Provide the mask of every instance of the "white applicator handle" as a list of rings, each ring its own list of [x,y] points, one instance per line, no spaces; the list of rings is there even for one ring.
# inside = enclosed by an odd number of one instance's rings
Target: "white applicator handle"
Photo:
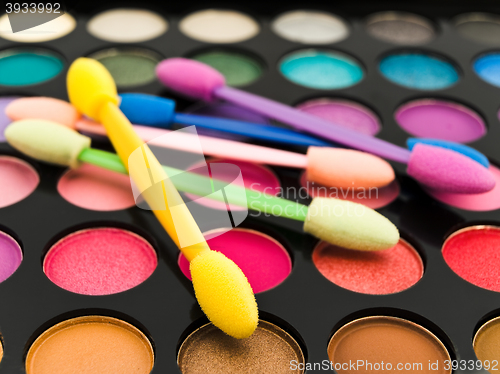
[[[198,135],[199,140],[204,153],[213,157],[226,158],[243,161],[303,169],[307,167],[307,156],[302,154],[270,148],[224,139],[220,139]],[[176,133],[176,142],[166,142],[161,136],[171,132],[168,130],[137,125],[133,125],[134,129],[144,142],[148,142],[152,145],[188,152],[198,152],[197,143],[194,135],[186,133]],[[78,121],[76,125],[77,130],[101,135],[105,135],[104,128],[98,124],[92,124],[88,121]]]

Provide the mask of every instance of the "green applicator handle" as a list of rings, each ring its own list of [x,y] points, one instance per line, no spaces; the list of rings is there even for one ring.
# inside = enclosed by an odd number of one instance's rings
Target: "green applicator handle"
[[[307,215],[308,207],[298,203],[266,194],[246,188],[196,174],[165,166],[162,167],[168,175],[180,175],[171,179],[178,190],[200,196],[207,196],[208,193],[214,192],[212,187],[209,191],[206,186],[211,186],[215,183],[220,185],[225,184],[224,189],[227,195],[231,197],[231,204],[241,206],[264,213],[276,215],[299,221],[305,221]],[[126,169],[117,154],[90,148],[86,148],[77,156],[80,161],[88,163],[123,174],[128,174]],[[220,201],[225,202],[223,194],[213,194],[208,198]],[[246,195],[246,200],[241,197]]]

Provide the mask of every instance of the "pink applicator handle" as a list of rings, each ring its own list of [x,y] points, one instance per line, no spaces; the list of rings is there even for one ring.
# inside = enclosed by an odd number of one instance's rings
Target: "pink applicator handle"
[[[303,112],[291,107],[260,96],[256,95],[227,86],[222,86],[215,88],[212,92],[213,96],[236,104],[290,125],[297,129],[302,130],[321,137],[330,140],[343,144],[349,147],[375,154],[384,158],[407,164],[410,158],[411,152],[407,149],[377,138],[371,137],[340,126],[307,113]]]
[[[204,153],[213,157],[226,158],[257,163],[297,168],[306,168],[308,160],[306,155],[270,148],[228,140],[197,135]],[[188,152],[198,152],[196,136],[188,133],[176,133],[176,142],[168,142],[159,137],[169,133],[169,130],[137,125],[133,125],[134,129],[142,140],[148,142],[152,145]],[[106,135],[104,128],[100,124],[87,120],[81,120],[76,123],[77,130],[98,135]]]

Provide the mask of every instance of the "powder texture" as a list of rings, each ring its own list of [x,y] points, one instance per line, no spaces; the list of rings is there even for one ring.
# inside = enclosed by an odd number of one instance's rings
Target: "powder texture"
[[[337,285],[352,291],[368,294],[388,294],[400,292],[412,286],[419,281],[423,273],[423,263],[418,253],[407,243],[401,239],[395,247],[382,251],[372,252],[352,251],[322,242],[315,248],[312,258],[315,265],[322,275]]]
[[[34,168],[26,162],[16,158],[8,156],[0,156],[0,184],[0,209],[18,202],[26,198],[35,190],[38,185],[40,180],[38,174]]]
[[[64,66],[63,62],[57,57],[50,52],[46,51],[31,52],[27,50],[14,49],[16,50],[4,50],[0,55],[0,84],[8,86],[20,86],[36,84],[46,81],[54,77],[60,73]]]
[[[430,100],[421,100],[413,101],[404,105],[397,110],[395,114],[395,118],[398,123],[404,130],[413,135],[419,137],[426,137],[463,143],[475,141],[486,134],[486,127],[482,118],[476,113],[470,109],[462,105],[451,102],[439,100]]]
[[[114,55],[100,57],[96,55],[96,59],[103,64],[110,73],[115,81],[118,87],[128,87],[147,84],[155,80],[155,69],[156,65],[159,61],[151,56],[138,53],[124,51],[120,51],[118,54]]]
[[[342,126],[367,135],[375,135],[380,131],[381,127],[378,117],[372,111],[360,104],[345,100],[340,100],[324,98],[325,99],[316,99],[308,101],[297,106],[297,109],[319,117],[338,125]]]
[[[485,226],[478,226],[465,229],[454,234],[447,239],[443,247],[442,252],[444,259],[450,268],[458,275],[467,281],[477,286],[493,291],[500,292],[500,252],[498,249],[500,246],[500,229],[495,227]]]
[[[134,206],[135,202],[132,191],[129,176],[111,171],[89,164],[84,164],[77,169],[69,170],[60,178],[57,187],[58,191],[64,199],[77,206],[87,209],[101,211],[110,211],[130,208]]]
[[[337,89],[349,87],[361,81],[364,75],[362,67],[353,59],[340,53],[312,50],[294,52],[283,59],[280,65],[280,71],[288,79],[297,84],[312,88],[321,89]]]
[[[500,87],[500,53],[491,53],[486,55],[479,58],[474,62],[473,67],[475,71],[479,76],[482,79],[490,84],[495,86]]]
[[[439,340],[429,331],[420,326],[399,318],[380,316],[374,316],[356,320],[344,326],[334,334],[328,346],[328,357],[335,364],[342,364],[360,360],[374,364],[384,362],[384,365],[392,364],[392,370],[396,370],[398,363],[422,364],[422,369],[403,370],[408,373],[444,374],[452,371],[445,371],[443,362],[450,359],[449,353]],[[354,370],[338,370],[337,372],[343,374],[351,373],[366,374],[379,372],[374,368],[370,369],[365,366]],[[440,364],[437,371],[429,369],[429,361],[435,363],[437,360]]]
[[[259,325],[254,334],[247,339],[238,340],[228,336],[210,324],[204,326],[192,333],[183,343],[179,351],[178,360],[179,367],[183,374],[206,374],[210,373],[225,374],[244,374],[267,373],[280,374],[290,373],[290,362],[295,359],[297,363],[304,363],[304,356],[298,343],[285,331],[270,323],[260,320]],[[301,369],[295,373],[304,373]]]
[[[409,19],[391,19],[375,21],[367,25],[367,31],[374,37],[378,39],[396,44],[413,45],[417,45],[426,43],[432,40],[435,36],[435,32],[431,24],[425,20],[418,17],[418,23],[413,22]]]
[[[75,232],[65,237],[52,246],[44,260],[44,272],[50,280],[63,289],[80,294],[91,295],[108,295],[128,290],[144,282],[153,272],[158,264],[156,254],[152,246],[142,238],[132,232],[115,228],[94,228]]]
[[[197,55],[193,57],[193,59],[204,63],[214,68],[224,75],[227,85],[232,86],[242,86],[250,84],[259,78],[263,72],[263,68],[259,61],[249,56],[239,53],[214,51]]]
[[[23,255],[21,248],[15,239],[9,235],[5,233],[0,231],[0,283],[4,281],[12,275],[17,269],[20,265],[22,261]],[[0,359],[1,361],[1,354]]]
[[[29,350],[26,361],[26,374],[101,374],[105,373],[126,374],[149,374],[153,368],[154,356],[151,344],[145,335],[133,326],[125,322],[108,317],[90,316],[72,319],[61,323],[44,332],[33,344]]]
[[[463,37],[483,44],[492,45],[498,45],[500,42],[500,18],[483,15],[471,15],[468,21],[464,21],[455,26],[457,30]]]
[[[443,89],[453,85],[459,80],[459,75],[453,65],[439,58],[431,56],[419,54],[401,54],[385,57],[380,64],[380,71],[386,78],[394,83],[410,88],[425,90],[434,90]]]
[[[241,229],[236,228],[217,236],[218,230],[206,234],[207,242],[211,249],[222,253],[237,264],[246,276],[254,292],[257,293],[265,291],[275,287],[285,280],[291,272],[292,265],[290,257],[285,248],[276,240],[266,235],[253,230]],[[179,259],[179,265],[183,273],[190,279],[189,264],[184,255],[180,254]]]
[[[477,359],[486,364],[487,365],[486,361],[490,361],[490,368],[493,368],[494,364],[491,364],[493,360],[498,360],[500,356],[500,319],[495,318],[489,321],[480,328],[476,334],[473,344]],[[490,370],[491,373],[495,373],[498,370]]]

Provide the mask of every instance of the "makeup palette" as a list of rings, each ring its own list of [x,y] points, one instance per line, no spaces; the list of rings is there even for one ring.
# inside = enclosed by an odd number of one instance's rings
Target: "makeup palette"
[[[0,300],[0,373],[18,374],[175,373],[306,373],[324,371],[372,373],[387,370],[442,374],[463,371],[461,360],[467,361],[467,370],[496,372],[500,367],[500,154],[500,6],[482,0],[448,2],[352,1],[325,5],[313,1],[281,7],[269,2],[214,3],[198,2],[165,2],[161,7],[145,2],[107,5],[103,2],[80,2],[69,13],[32,29],[13,34],[6,14],[0,17]],[[243,270],[254,291],[259,308],[259,326],[251,338],[239,340],[226,335],[208,321],[195,298],[188,262],[149,210],[137,208],[127,176],[86,164],[72,170],[47,164],[25,157],[6,143],[3,133],[10,122],[4,110],[17,97],[44,96],[67,100],[66,75],[69,65],[80,56],[96,58],[111,72],[120,92],[141,92],[175,99],[177,112],[223,117],[282,127],[286,125],[224,101],[198,102],[179,96],[161,85],[155,74],[156,64],[166,58],[183,56],[208,64],[223,74],[229,86],[268,97],[347,128],[405,147],[409,137],[435,138],[466,144],[487,155],[497,186],[486,194],[464,195],[427,190],[405,174],[404,165],[392,162],[397,179],[385,187],[364,191],[323,186],[309,182],[303,170],[237,161],[246,186],[308,204],[313,196],[334,197],[358,202],[378,210],[398,227],[402,238],[394,248],[379,252],[363,252],[337,247],[303,234],[302,223],[251,211],[241,225],[230,230],[224,225],[204,233],[210,248],[225,254]],[[210,215],[228,209],[224,204],[203,199],[196,207]],[[198,130],[203,134],[252,143],[250,137]],[[279,145],[259,140],[258,144],[305,154],[306,147]],[[106,138],[94,136],[92,147],[112,151]],[[345,363],[359,360],[365,363],[355,371]],[[206,159],[212,164],[234,162],[228,159]]]

